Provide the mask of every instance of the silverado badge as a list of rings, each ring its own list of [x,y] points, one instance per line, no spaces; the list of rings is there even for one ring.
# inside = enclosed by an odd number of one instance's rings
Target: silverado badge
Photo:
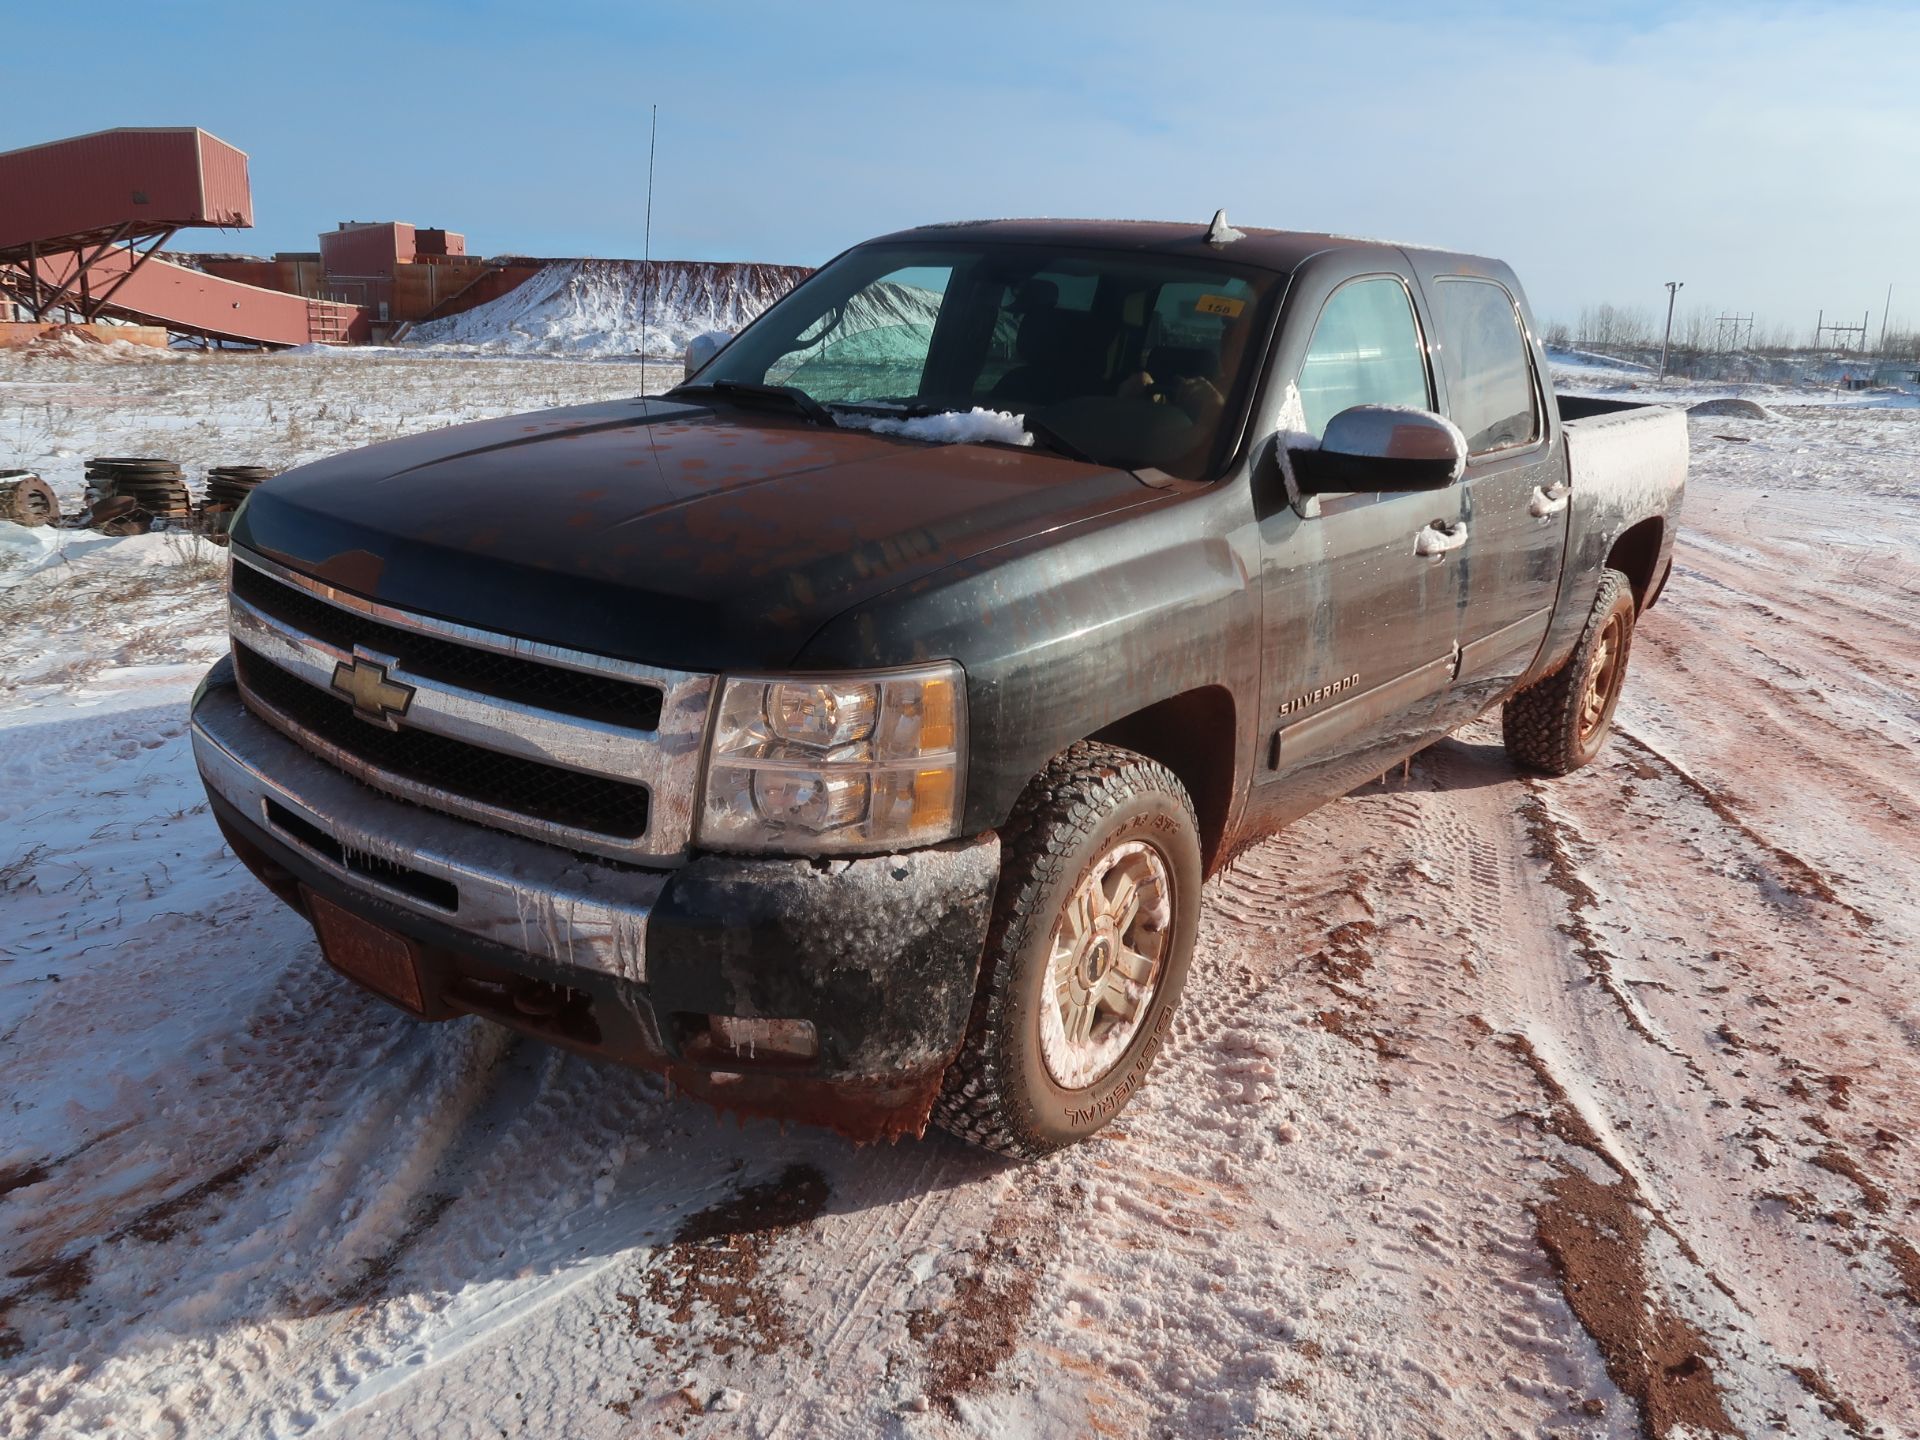
[[[1333,695],[1344,692],[1358,686],[1361,676],[1356,673],[1332,681],[1315,689],[1282,702],[1279,707],[1279,713],[1284,716],[1307,708]]]
[[[390,730],[398,729],[395,720],[407,713],[416,688],[390,679],[386,665],[356,650],[352,660],[337,662],[332,676],[330,688],[352,702],[355,716]]]

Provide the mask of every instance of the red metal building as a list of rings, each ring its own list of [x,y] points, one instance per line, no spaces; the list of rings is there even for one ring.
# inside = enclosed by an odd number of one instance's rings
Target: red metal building
[[[194,226],[249,227],[253,222],[246,154],[198,128],[115,129],[0,154],[0,194],[8,200],[0,209],[0,258],[23,258],[25,252],[53,236],[69,243],[146,239]]]
[[[477,304],[509,289],[535,268],[468,257],[464,235],[441,228],[418,228],[406,222],[346,222],[320,237],[318,252],[284,253],[267,260],[249,256],[207,254],[181,266],[156,254],[180,228],[206,226],[241,228],[253,224],[247,154],[195,127],[110,130],[0,154],[0,322],[35,331],[59,319],[155,322],[178,334],[270,344],[384,339],[402,324]]]
[[[248,227],[253,221],[246,153],[195,127],[110,130],[0,154],[0,308],[0,319],[29,328],[68,316],[86,322],[125,320],[162,325],[176,333],[253,343],[287,345],[356,338],[367,333],[367,318],[355,307],[242,284],[157,258],[156,253],[180,227]]]
[[[336,229],[319,236],[320,253],[325,272],[330,277],[350,277],[362,279],[392,278],[397,265],[412,262],[415,252],[415,226],[402,222],[342,222]]]

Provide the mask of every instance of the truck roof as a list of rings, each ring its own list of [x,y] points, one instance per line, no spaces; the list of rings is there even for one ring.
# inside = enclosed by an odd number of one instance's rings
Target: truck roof
[[[1399,242],[1319,233],[1236,226],[1242,238],[1220,245],[1207,240],[1207,223],[1118,220],[1029,219],[995,219],[946,222],[919,226],[880,237],[875,243],[952,239],[956,241],[992,241],[1133,250],[1206,259],[1226,259],[1289,273],[1311,256],[1334,250],[1389,252],[1416,249],[1462,261],[1477,269],[1499,264],[1488,258],[1432,250]]]

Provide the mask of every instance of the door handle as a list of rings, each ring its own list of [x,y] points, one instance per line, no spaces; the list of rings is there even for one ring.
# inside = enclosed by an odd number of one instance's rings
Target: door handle
[[[1550,488],[1534,487],[1528,509],[1534,518],[1546,518],[1566,509],[1569,503],[1570,486],[1564,482],[1556,482]]]
[[[1454,522],[1450,525],[1441,521],[1433,521],[1417,533],[1415,555],[1437,559],[1464,546],[1468,538],[1468,528],[1464,521]]]

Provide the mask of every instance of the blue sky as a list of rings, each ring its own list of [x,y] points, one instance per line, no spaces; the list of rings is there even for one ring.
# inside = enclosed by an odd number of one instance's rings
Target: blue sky
[[[195,248],[307,249],[338,220],[399,218],[464,230],[478,253],[637,255],[641,250],[649,105],[661,107],[652,253],[662,257],[816,262],[870,234],[932,219],[1035,214],[1205,219],[1222,204],[1238,222],[1373,235],[1491,253],[1511,261],[1548,317],[1603,300],[1659,308],[1668,278],[1687,281],[1681,308],[1739,309],[1810,331],[1817,309],[1878,320],[1891,281],[1894,323],[1920,328],[1920,5],[1356,2],[1337,7],[1113,1],[1102,4],[664,4],[588,1],[268,5],[229,0],[150,0],[106,11],[73,57],[74,21],[57,6],[14,14],[5,31],[14,54],[59,58],[8,64],[0,149],[116,125],[199,124],[250,153],[258,226],[231,238],[200,231]]]

